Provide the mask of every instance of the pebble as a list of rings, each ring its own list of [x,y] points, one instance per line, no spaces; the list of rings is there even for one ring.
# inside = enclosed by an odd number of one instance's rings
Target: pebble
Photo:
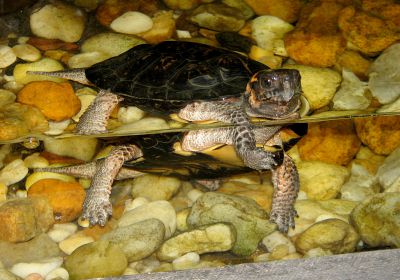
[[[24,242],[13,243],[5,241],[0,241],[0,260],[6,267],[10,267],[18,263],[26,263],[37,262],[41,260],[60,256],[61,252],[58,247],[58,246],[54,241],[50,239],[48,235],[43,233],[29,240]]]
[[[56,222],[60,223],[64,223],[72,221],[78,218],[81,213],[83,204],[86,194],[82,186],[77,182],[67,182],[55,179],[42,179],[33,184],[28,191],[28,197],[45,197],[51,204]]]
[[[26,280],[45,280],[40,274],[36,273],[32,273],[28,275],[23,279]]]
[[[25,165],[23,160],[19,159],[16,159],[9,163],[2,169],[0,171],[0,183],[1,183],[7,186],[11,185],[20,181],[25,178],[25,177],[28,173],[28,169]]]
[[[176,229],[176,213],[173,207],[168,201],[161,200],[148,203],[135,208],[129,211],[125,212],[118,222],[118,227],[125,227],[132,224],[145,220],[152,218],[156,218],[163,222],[165,229],[165,238],[171,237],[174,233]]]
[[[363,110],[368,108],[371,102],[371,98],[366,95],[367,91],[367,83],[360,80],[354,73],[347,70],[343,68],[342,75],[343,79],[339,89],[333,98],[333,109],[338,110]]]
[[[63,83],[59,83],[48,81],[38,81],[36,82],[32,82],[26,85],[18,94],[17,101],[24,104],[36,106],[44,115],[47,119],[55,121],[62,121],[70,118],[79,112],[80,108],[80,100],[75,94],[71,84],[67,82]]]
[[[400,116],[378,116],[376,117],[364,118],[360,118],[354,119],[355,126],[357,134],[360,139],[364,145],[368,146],[373,152],[379,155],[387,155],[394,151],[400,144]]]
[[[194,252],[190,252],[186,254],[174,260],[173,259],[172,265],[174,270],[181,270],[193,268],[196,265],[200,263],[200,255]]]
[[[19,45],[15,45],[12,49],[16,56],[21,59],[25,61],[32,62],[39,60],[41,58],[41,54],[39,50],[35,47],[29,44],[17,44]]]
[[[245,19],[249,19],[253,17],[254,16],[254,12],[250,6],[246,4],[247,3],[243,0],[222,0],[222,3],[230,7],[235,8],[238,10],[240,10]]]
[[[169,8],[173,10],[190,10],[198,6],[200,2],[199,0],[162,0],[165,5]]]
[[[95,241],[93,237],[87,236],[79,232],[78,233],[71,235],[65,239],[59,242],[59,247],[65,254],[70,255],[78,248],[86,244],[87,244],[91,243]]]
[[[44,134],[52,136],[54,136],[62,134],[66,128],[70,125],[71,121],[70,119],[65,119],[67,120],[55,122],[53,121],[49,121],[49,128]]]
[[[197,24],[201,27],[206,28],[217,31],[238,31],[244,26],[245,22],[244,17],[238,9],[227,6],[223,4],[213,4],[204,4],[200,6],[191,12],[190,20]]]
[[[24,165],[28,168],[32,169],[33,168],[38,168],[47,167],[49,164],[48,160],[46,158],[42,157],[41,157],[39,153],[34,153],[24,158]]]
[[[174,34],[176,25],[174,19],[174,15],[172,11],[159,11],[154,15],[152,19],[153,23],[153,27],[148,31],[143,33],[137,34],[147,42],[151,44],[156,44],[166,40],[171,39]]]
[[[212,223],[220,222],[232,224],[236,231],[236,241],[232,249],[233,253],[240,256],[248,256],[254,252],[262,238],[271,233],[276,229],[276,225],[268,221],[266,213],[255,201],[248,198],[219,193],[207,192],[197,200],[193,205],[190,213],[187,219],[188,224],[191,229]]]
[[[100,33],[92,36],[85,40],[82,44],[81,48],[81,52],[85,53],[90,52],[98,52],[106,54],[110,57],[116,56],[124,52],[137,45],[145,43],[145,41],[137,37],[131,36],[125,34],[121,34],[115,33],[108,32],[104,33]]]
[[[386,192],[391,191],[400,192],[400,147],[399,147],[391,153],[384,161],[382,165],[379,167],[376,175],[380,185]]]
[[[0,45],[0,68],[5,68],[9,66],[15,62],[17,58],[15,54],[10,46]]]
[[[44,179],[54,179],[61,180],[65,182],[74,182],[76,181],[74,177],[67,175],[50,172],[34,172],[26,178],[25,183],[25,189],[28,191],[31,186],[38,181]]]
[[[47,138],[43,140],[44,146],[45,151],[58,155],[71,157],[85,161],[90,161],[96,153],[96,148],[99,141],[95,138],[71,137],[70,138],[60,139],[53,139]]]
[[[165,130],[170,128],[168,124],[164,119],[153,117],[146,117],[144,118],[139,120],[132,123],[126,124],[114,129],[114,132],[123,133],[127,133],[140,132],[154,130]]]
[[[136,270],[140,273],[147,273],[152,272],[159,268],[161,263],[160,262],[155,256],[154,254],[149,257],[139,261],[130,263],[130,267]]]
[[[308,132],[299,142],[297,146],[300,156],[302,160],[316,160],[331,164],[346,165],[354,158],[361,146],[361,142],[357,136],[352,120],[338,120],[334,122],[317,122],[308,124]]]
[[[0,89],[0,108],[10,104],[14,102],[16,98],[16,95],[11,91],[3,89]]]
[[[257,15],[270,15],[278,17],[288,22],[295,22],[299,16],[299,12],[302,6],[301,1],[297,0],[267,0],[263,1],[253,0],[244,0],[245,3],[250,6]]]
[[[44,277],[51,271],[61,266],[63,262],[63,258],[61,257],[56,257],[48,259],[47,259],[36,262],[28,263],[20,263],[16,264],[11,267],[10,271],[16,275],[23,278],[28,276],[29,274],[33,273],[37,273]]]
[[[325,249],[319,248],[314,248],[309,250],[304,254],[304,258],[312,258],[319,257],[330,256],[334,254],[329,250]]]
[[[78,98],[79,98],[81,105],[80,111],[74,116],[71,118],[76,122],[80,121],[79,120],[79,119],[87,109],[94,100],[96,97],[96,95],[94,94],[79,94],[78,91],[76,93]]]
[[[149,30],[153,27],[153,22],[151,18],[145,14],[138,12],[134,11],[126,12],[117,18],[113,20],[110,26],[111,29],[117,32],[126,34],[130,34],[134,35],[140,33],[145,32]]]
[[[45,280],[69,280],[69,276],[68,272],[65,268],[59,267],[51,271],[46,275]]]
[[[400,200],[400,192],[393,192],[391,193],[381,193],[370,197],[357,205],[351,214],[351,222],[361,237],[362,241],[371,247],[385,247],[387,246],[400,248],[400,236],[399,232],[400,226],[400,215],[398,215]]]
[[[192,189],[194,190],[190,190],[187,194],[187,196],[193,203],[200,197],[205,193],[201,191],[196,189]]]
[[[0,268],[0,279],[5,280],[21,280],[21,278],[13,274],[7,270],[2,268]]]
[[[35,11],[30,17],[30,26],[32,33],[39,37],[50,39],[59,39],[65,42],[77,42],[81,37],[85,27],[85,17],[82,11],[75,7],[62,3],[56,3],[58,5],[48,4]]]
[[[325,250],[328,250],[335,254],[347,253],[354,252],[358,243],[360,238],[354,228],[346,222],[338,219],[327,219],[314,224],[298,236],[295,242],[296,249],[301,253],[304,254],[311,249],[317,248],[321,248]]]
[[[129,107],[121,107],[118,111],[118,119],[122,124],[131,123],[137,121],[143,118],[144,117],[146,113],[140,109],[136,107],[132,106],[127,106]]]
[[[323,68],[294,64],[292,65],[285,65],[284,68],[297,69],[300,73],[301,77],[302,93],[309,103],[312,110],[321,108],[329,104],[335,94],[336,90],[339,86],[342,79],[340,74],[333,70],[327,68]]]
[[[107,233],[100,238],[103,240],[109,240],[113,244],[118,245],[123,251],[129,262],[137,261],[147,257],[157,250],[164,240],[165,232],[165,226],[160,220],[153,218],[145,220],[126,226],[117,228]]]
[[[158,259],[162,261],[171,261],[175,259],[180,258],[187,253],[194,252],[197,254],[201,254],[213,252],[221,252],[230,250],[233,246],[236,240],[235,235],[235,229],[231,226],[224,224],[215,224],[198,229],[190,230],[177,235],[164,242],[161,246],[157,253]]]
[[[188,230],[187,219],[187,218],[190,213],[190,208],[186,208],[177,212],[177,230],[181,232],[186,231]]]
[[[258,46],[266,50],[272,51],[274,48],[274,42],[278,39],[282,40],[284,34],[292,30],[294,27],[290,24],[284,21],[277,17],[273,16],[266,15],[264,16],[260,16],[252,20],[251,26],[252,32],[252,36],[256,41]]]
[[[150,202],[149,199],[142,197],[138,197],[134,199],[133,200],[129,199],[125,201],[125,205],[124,212],[127,212],[138,207],[149,203]]]
[[[68,60],[68,64],[69,68],[87,68],[95,64],[103,61],[111,57],[109,55],[102,52],[98,52],[96,51],[94,52],[89,52],[81,53],[71,56]]]
[[[340,69],[352,72],[358,77],[363,80],[367,80],[368,74],[368,69],[369,69],[372,62],[372,61],[366,58],[356,51],[348,50],[346,49],[337,59],[337,63],[335,66]]]
[[[122,275],[128,265],[127,260],[122,250],[118,246],[113,244],[109,241],[103,240],[84,245],[75,250],[71,255],[66,258],[64,265],[68,272],[71,279],[83,279],[103,277],[105,276],[109,277]]]
[[[149,201],[164,200],[168,200],[172,198],[179,190],[181,186],[180,180],[174,177],[159,176],[155,175],[146,174],[134,179],[132,182],[132,191],[131,193],[133,198],[140,197],[146,197]]]
[[[64,68],[60,62],[56,60],[49,58],[43,58],[39,60],[31,63],[18,63],[14,68],[13,73],[16,83],[27,84],[34,81],[46,81],[61,82],[66,81],[63,79],[41,75],[33,75],[25,73],[28,71],[42,71],[49,72],[63,70]]]
[[[298,170],[300,178],[300,189],[306,193],[309,199],[321,200],[325,200],[329,199],[336,198],[340,192],[341,187],[350,175],[348,169],[344,167],[338,165],[330,164],[318,161],[303,161],[297,165]]]
[[[58,243],[64,240],[69,237],[76,232],[78,228],[76,224],[74,223],[65,223],[61,224],[55,224],[47,233],[48,235],[53,241]]]
[[[279,250],[279,248],[285,248],[287,253],[283,256],[282,257],[287,256],[285,255],[291,254],[296,252],[296,249],[294,245],[289,238],[288,238],[280,232],[276,231],[266,236],[262,239],[262,243],[270,253],[272,253],[276,250]]]

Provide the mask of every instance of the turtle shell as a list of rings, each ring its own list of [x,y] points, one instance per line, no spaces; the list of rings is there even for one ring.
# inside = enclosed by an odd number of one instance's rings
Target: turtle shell
[[[158,174],[159,175],[179,177],[186,180],[197,179],[216,179],[232,175],[253,171],[253,169],[244,166],[240,159],[229,162],[225,160],[233,157],[225,153],[235,153],[233,146],[222,146],[216,150],[228,149],[221,151],[226,154],[220,154],[217,158],[214,151],[207,153],[191,153],[186,155],[177,152],[175,143],[181,142],[183,133],[167,133],[163,134],[120,137],[117,139],[108,140],[108,143],[116,141],[119,144],[129,143],[130,144],[134,143],[142,150],[144,160],[125,162],[124,166],[146,173]],[[307,134],[307,124],[301,123],[289,125],[288,129],[294,133],[292,137],[285,139],[283,144],[284,150],[288,150],[296,144],[303,135]]]
[[[182,41],[166,41],[156,45],[143,44],[134,47],[121,55],[114,57],[85,69],[86,78],[99,88],[108,89],[124,98],[123,104],[136,106],[148,112],[167,114],[175,112],[190,102],[202,100],[221,100],[225,98],[238,97],[243,93],[250,78],[253,74],[261,70],[268,69],[266,65],[252,60],[247,57],[231,51],[202,44]]]

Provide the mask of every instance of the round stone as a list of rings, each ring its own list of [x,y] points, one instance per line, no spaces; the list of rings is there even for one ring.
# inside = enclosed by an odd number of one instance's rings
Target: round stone
[[[126,34],[136,34],[150,30],[153,26],[153,22],[150,17],[142,13],[134,11],[129,11],[112,21],[110,26],[114,31]]]

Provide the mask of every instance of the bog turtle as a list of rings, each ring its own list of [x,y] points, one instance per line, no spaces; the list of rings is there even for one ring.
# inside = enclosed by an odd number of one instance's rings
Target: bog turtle
[[[120,102],[124,105],[134,105],[148,112],[168,115],[175,112],[181,119],[188,121],[200,121],[213,120],[234,124],[230,129],[192,131],[187,133],[182,141],[182,149],[186,151],[200,151],[217,144],[232,144],[245,166],[257,170],[273,170],[273,183],[276,189],[271,217],[284,232],[290,226],[294,226],[295,211],[293,205],[296,198],[299,184],[297,171],[293,161],[286,155],[282,156],[282,152],[272,152],[256,146],[256,137],[254,128],[248,117],[261,117],[271,119],[294,119],[299,117],[301,87],[299,71],[292,69],[281,69],[271,70],[265,65],[231,51],[191,42],[167,41],[156,45],[141,44],[120,55],[94,65],[88,68],[54,72],[33,72],[29,74],[38,74],[65,78],[85,84],[98,87],[100,90],[96,98],[79,120],[76,129],[77,134],[93,134],[106,132],[106,123],[113,108]],[[92,223],[104,224],[111,211],[108,199],[108,191],[114,179],[124,162],[142,155],[139,148],[133,144],[119,146],[102,164],[97,166],[90,197],[94,197],[91,203],[85,204],[83,216],[89,218]],[[273,139],[280,127],[271,127],[267,133],[263,133],[264,140]]]

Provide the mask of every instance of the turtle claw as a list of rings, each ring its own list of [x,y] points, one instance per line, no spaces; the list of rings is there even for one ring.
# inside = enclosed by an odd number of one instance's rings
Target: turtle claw
[[[270,214],[270,221],[275,223],[278,227],[279,231],[283,233],[287,233],[289,229],[290,228],[294,229],[295,227],[295,217],[298,217],[297,212],[294,208],[295,207],[290,207],[290,209],[285,210],[287,211],[281,211],[284,209],[279,209],[278,211],[272,210]]]
[[[243,158],[245,165],[256,170],[268,170],[275,169],[282,164],[283,160],[283,152],[284,151],[280,150],[277,152],[268,152],[263,149],[259,147],[251,151],[247,152],[246,156],[244,157]]]
[[[89,220],[90,225],[93,226],[99,224],[97,225],[103,226],[105,225],[109,217],[112,216],[112,206],[110,202],[106,200],[102,201],[96,200],[90,200],[89,199],[90,203],[84,205],[83,211],[82,218],[85,219]]]

